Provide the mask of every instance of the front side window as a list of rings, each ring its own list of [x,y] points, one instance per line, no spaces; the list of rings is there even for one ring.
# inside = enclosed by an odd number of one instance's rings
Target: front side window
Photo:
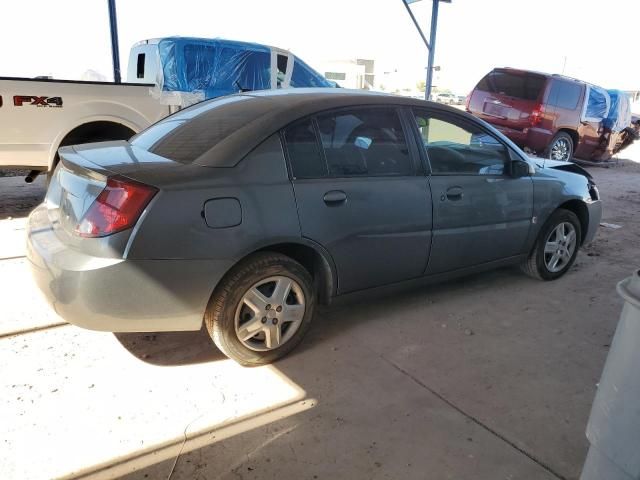
[[[369,108],[367,109],[351,109],[317,116],[317,122],[321,141],[330,175],[338,177],[357,176],[409,175],[413,173],[413,166],[398,113],[394,108]]]
[[[428,113],[416,112],[415,117],[426,151],[432,173],[436,175],[452,175],[456,174],[477,175],[503,175],[508,157],[507,148],[494,137],[472,124],[460,123],[447,119],[435,117]]]

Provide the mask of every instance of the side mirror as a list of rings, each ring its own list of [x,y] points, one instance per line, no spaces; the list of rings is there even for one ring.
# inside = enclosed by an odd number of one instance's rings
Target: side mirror
[[[511,160],[509,167],[509,172],[512,178],[519,178],[531,175],[531,169],[530,165],[526,162],[522,160]]]

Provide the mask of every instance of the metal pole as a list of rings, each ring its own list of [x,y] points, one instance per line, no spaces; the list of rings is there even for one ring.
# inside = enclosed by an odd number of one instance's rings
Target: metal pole
[[[404,5],[418,32],[427,48],[428,49],[430,49],[430,45],[425,36],[421,28],[411,9],[405,0],[402,0],[403,5]]]
[[[440,0],[432,0],[433,5],[432,6],[431,25],[429,46],[430,45],[428,57],[428,64],[425,94],[425,99],[429,100],[432,88],[435,47],[438,13],[438,9]]]
[[[120,61],[119,56],[118,34],[117,27],[117,21],[115,0],[108,0],[109,18],[110,22],[111,44],[112,53],[113,73],[115,83],[121,83]]]

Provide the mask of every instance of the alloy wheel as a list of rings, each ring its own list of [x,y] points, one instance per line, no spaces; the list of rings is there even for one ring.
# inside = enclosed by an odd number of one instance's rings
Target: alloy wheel
[[[305,298],[301,286],[294,280],[285,276],[274,276],[259,281],[250,287],[244,294],[237,307],[235,317],[235,330],[238,340],[249,349],[256,351],[268,351],[278,348],[291,339],[301,325],[305,312]]]
[[[575,251],[577,242],[575,226],[568,222],[562,222],[555,227],[549,235],[545,243],[544,254],[545,265],[549,272],[556,273],[562,270],[570,261]]]
[[[558,138],[551,147],[550,152],[550,156],[552,160],[565,161],[571,160],[570,159],[571,146],[569,145],[569,141],[565,138]]]

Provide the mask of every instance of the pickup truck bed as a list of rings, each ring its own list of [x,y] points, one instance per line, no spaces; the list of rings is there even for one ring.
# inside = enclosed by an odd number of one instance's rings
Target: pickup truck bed
[[[153,85],[126,83],[118,84],[103,82],[0,77],[0,168],[28,168],[34,170],[49,170],[55,161],[59,146],[105,140],[126,139],[169,114],[169,106],[161,104],[149,94]]]

